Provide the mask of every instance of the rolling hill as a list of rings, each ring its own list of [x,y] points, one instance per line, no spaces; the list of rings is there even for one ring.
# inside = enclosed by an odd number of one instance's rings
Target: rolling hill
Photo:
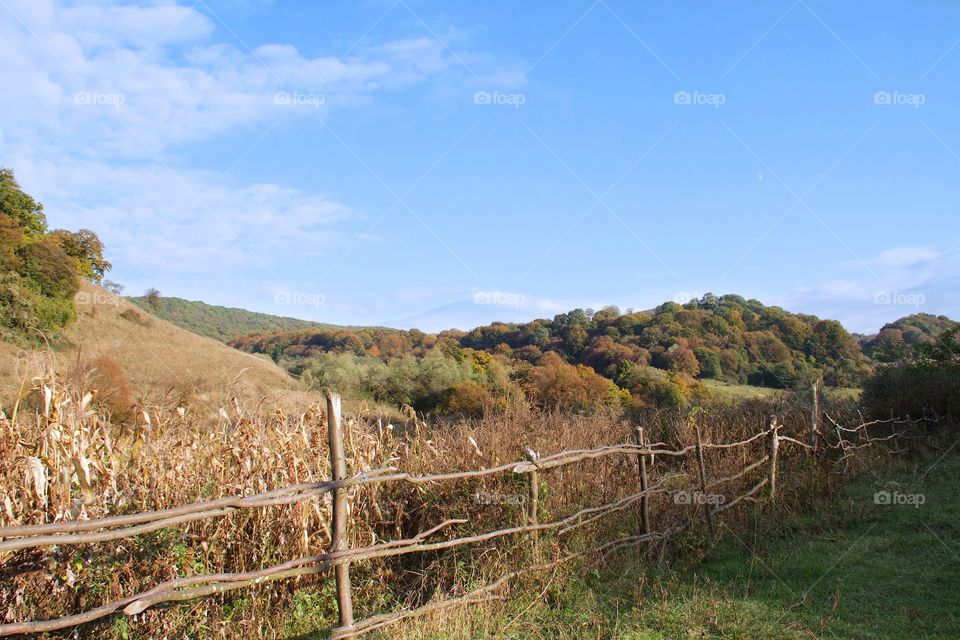
[[[200,336],[145,312],[135,305],[85,281],[76,297],[77,319],[62,331],[62,345],[53,350],[29,349],[0,341],[0,399],[7,400],[17,393],[21,376],[36,375],[43,361],[51,358],[59,373],[67,373],[81,363],[108,356],[121,366],[136,394],[154,397],[172,392],[178,394],[214,395],[230,386],[236,380],[253,397],[271,396],[278,392],[295,392],[299,385],[292,377],[268,359],[241,352],[211,338]]]
[[[495,322],[466,332],[453,330],[432,334],[416,331],[370,329],[352,332],[342,329],[299,330],[251,335],[231,341],[231,345],[250,352],[268,354],[276,361],[300,361],[331,352],[388,360],[406,354],[421,357],[438,345],[447,350],[469,348],[516,362],[536,363],[548,352],[556,353],[569,363],[586,366],[627,389],[638,372],[648,365],[664,371],[678,371],[693,377],[782,389],[822,376],[830,386],[855,386],[871,367],[858,342],[836,321],[792,313],[735,295],[707,296],[683,305],[669,302],[649,311],[623,313],[614,306],[595,311],[578,309],[546,319],[522,323]]]
[[[335,328],[335,325],[261,313],[235,308],[212,305],[199,301],[192,301],[175,297],[160,297],[154,306],[145,296],[125,298],[131,303],[155,316],[179,327],[197,334],[225,342],[250,334],[297,330]]]
[[[959,323],[945,316],[936,316],[924,313],[919,313],[904,317],[883,326],[877,334],[860,338],[860,343],[865,353],[878,362],[893,362],[904,356],[914,345],[933,342],[939,338],[945,331],[958,327]]]

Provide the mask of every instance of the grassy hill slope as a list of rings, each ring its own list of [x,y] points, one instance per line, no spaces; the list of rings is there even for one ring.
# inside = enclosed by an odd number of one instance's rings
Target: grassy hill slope
[[[16,393],[20,375],[36,373],[40,359],[52,357],[58,370],[64,373],[73,369],[78,361],[86,362],[101,356],[110,357],[121,365],[136,393],[154,395],[171,391],[202,394],[214,393],[227,387],[239,376],[246,390],[257,396],[270,396],[279,391],[297,389],[297,382],[268,359],[241,352],[215,340],[197,335],[147,313],[125,300],[85,282],[77,296],[77,320],[63,330],[63,339],[68,346],[56,349],[52,355],[42,350],[32,350],[0,342],[0,398],[8,399]]]
[[[248,334],[298,330],[332,328],[336,325],[315,322],[249,311],[242,309],[212,305],[199,301],[191,301],[175,297],[161,297],[154,307],[145,296],[126,298],[129,302],[150,313],[177,326],[197,334],[225,342]]]

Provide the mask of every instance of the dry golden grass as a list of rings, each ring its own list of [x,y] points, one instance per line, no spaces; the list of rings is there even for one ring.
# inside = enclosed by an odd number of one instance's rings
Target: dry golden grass
[[[225,390],[239,378],[241,391],[249,398],[265,398],[297,403],[303,400],[297,392],[299,385],[290,375],[268,360],[233,349],[217,341],[196,335],[157,318],[99,287],[85,281],[77,297],[77,320],[65,329],[62,335],[68,346],[58,346],[51,355],[47,349],[27,349],[0,342],[0,400],[9,403],[22,386],[25,371],[37,369],[44,361],[65,373],[104,356],[119,363],[137,396],[151,399],[194,395],[217,405],[226,397]]]

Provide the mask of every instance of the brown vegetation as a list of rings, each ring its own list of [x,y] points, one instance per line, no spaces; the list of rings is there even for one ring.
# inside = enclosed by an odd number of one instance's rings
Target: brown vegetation
[[[27,524],[153,510],[224,496],[246,494],[330,477],[325,426],[318,404],[297,415],[258,412],[235,395],[213,418],[192,406],[146,405],[125,425],[114,424],[92,409],[88,390],[63,384],[48,370],[36,385],[33,409],[10,407],[1,427],[11,434],[0,454],[0,465],[12,470],[0,482],[4,503],[0,525]],[[322,552],[328,544],[329,506],[322,500],[249,510],[139,536],[132,541],[16,552],[3,558],[0,606],[13,620],[38,619],[86,609],[179,575],[256,570],[290,558]],[[521,458],[524,446],[544,454],[632,441],[633,425],[612,415],[582,416],[515,409],[476,420],[430,425],[420,423],[390,424],[371,416],[353,415],[346,420],[349,474],[390,466],[416,475],[498,465]],[[414,536],[451,518],[468,518],[452,535],[465,535],[524,521],[521,501],[498,500],[486,505],[477,495],[517,496],[525,493],[523,478],[507,476],[447,485],[394,485],[369,487],[353,491],[351,546]],[[81,628],[83,636],[107,637],[176,635],[193,632],[199,623],[221,637],[280,637],[301,623],[315,629],[334,624],[335,611],[326,581],[306,577],[172,610],[149,610],[122,631],[108,621]],[[355,602],[362,615],[403,605],[414,606],[448,593],[461,593],[527,558],[528,546],[509,540],[500,543],[382,560],[354,569]],[[622,456],[597,464],[579,464],[542,473],[542,521],[552,520],[635,493],[638,483],[634,456]],[[772,412],[797,436],[806,428],[807,416],[800,406],[754,402],[736,406],[713,406],[695,417],[705,441],[719,442],[742,439],[763,430]],[[637,530],[637,512],[631,510],[548,543],[551,555]],[[639,416],[652,439],[668,446],[687,445],[695,439],[688,414],[660,412]],[[832,491],[832,480],[799,463],[785,475],[783,508],[794,508],[810,495]],[[727,475],[765,453],[762,439],[749,451],[710,450],[706,464],[716,476]],[[651,515],[658,529],[684,517],[674,503],[655,499]],[[657,462],[654,477],[694,473],[690,460]],[[304,602],[310,603],[307,619],[302,618]]]

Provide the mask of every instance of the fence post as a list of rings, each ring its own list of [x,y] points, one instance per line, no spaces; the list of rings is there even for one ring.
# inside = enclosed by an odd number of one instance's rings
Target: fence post
[[[646,455],[640,452],[637,457],[638,461],[638,472],[641,492],[645,494],[649,487]],[[649,497],[644,494],[641,498],[642,530],[643,535],[649,534],[651,530],[650,524],[649,503]],[[637,426],[634,432],[637,445],[642,448],[646,446],[643,426]]]
[[[341,415],[341,399],[339,395],[328,391],[326,395],[327,407],[328,437],[333,481],[346,479],[346,465],[344,453],[342,420]],[[348,497],[346,488],[336,488],[333,493],[333,500],[331,534],[331,553],[347,548]],[[349,563],[335,565],[335,575],[340,628],[351,627],[353,623],[352,598],[349,568]],[[352,637],[341,635],[340,637]]]
[[[536,461],[539,456],[532,448],[526,446],[525,453],[528,459],[534,466],[532,470],[527,474],[528,478],[528,497],[526,514],[527,518],[527,525],[538,525],[539,480]],[[535,555],[539,555],[539,536],[537,531],[533,531],[531,535],[533,542]]]
[[[707,481],[704,455],[702,446],[701,433],[699,423],[694,423],[696,438],[696,452],[698,463],[702,498],[705,518],[707,522],[711,536],[715,535],[713,520],[710,506],[710,502],[707,498]]]
[[[812,390],[811,420],[809,430],[809,443],[815,453],[817,451],[818,443],[818,434],[820,415],[821,410],[820,387],[821,382],[819,378],[812,383],[811,392]]]
[[[770,453],[770,464],[768,481],[769,487],[769,497],[771,502],[776,502],[777,476],[778,458],[779,438],[778,434],[779,426],[776,415],[770,417],[770,443],[769,447]]]

